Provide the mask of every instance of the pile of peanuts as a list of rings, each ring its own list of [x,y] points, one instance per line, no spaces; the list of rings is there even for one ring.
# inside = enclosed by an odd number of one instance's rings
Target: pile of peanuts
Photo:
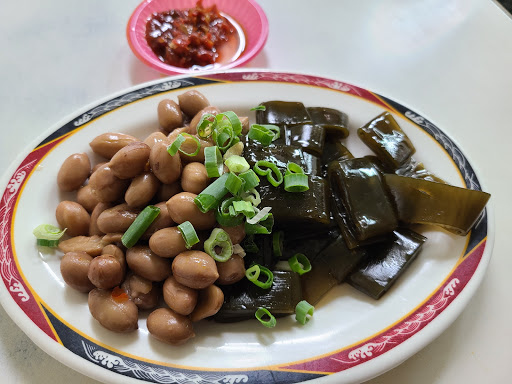
[[[91,314],[103,327],[115,332],[129,332],[138,330],[138,311],[152,310],[147,319],[147,326],[151,335],[166,343],[178,345],[195,336],[193,323],[217,313],[221,307],[224,299],[223,291],[216,285],[234,284],[245,276],[244,262],[240,255],[235,254],[226,262],[220,264],[203,251],[203,244],[217,224],[213,211],[202,213],[194,203],[194,199],[210,182],[204,164],[204,148],[215,144],[210,140],[197,137],[196,126],[205,113],[220,114],[199,91],[192,90],[178,96],[178,103],[168,99],[162,100],[158,105],[159,130],[150,134],[142,141],[135,137],[120,133],[106,133],[94,138],[90,144],[92,151],[106,160],[92,167],[89,157],[86,153],[73,154],[66,159],[59,170],[57,179],[59,190],[67,192],[76,191],[76,201],[61,201],[56,208],[56,220],[70,238],[60,241],[59,248],[64,254],[60,266],[63,279],[72,288],[88,294],[88,303]],[[144,207],[153,203],[161,212],[135,246],[127,249],[121,244],[121,237]],[[199,139],[200,151],[196,156],[188,156],[180,152],[171,157],[166,149],[182,131]],[[177,226],[188,220],[196,230],[201,241],[189,250]],[[234,227],[222,227],[230,236],[233,244],[239,244],[245,236],[244,224]],[[180,147],[191,154],[197,146],[191,138],[187,139]],[[244,133],[249,129],[249,118],[241,117]]]

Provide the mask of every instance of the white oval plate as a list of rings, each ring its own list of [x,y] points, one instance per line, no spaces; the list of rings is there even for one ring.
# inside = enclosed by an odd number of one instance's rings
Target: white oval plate
[[[138,380],[159,383],[291,383],[315,379],[321,382],[359,382],[375,376],[397,365],[418,351],[447,328],[462,310],[478,287],[490,258],[493,240],[492,221],[487,208],[468,237],[458,237],[437,229],[425,227],[421,232],[429,238],[420,255],[388,293],[378,301],[369,299],[346,284],[335,287],[316,307],[314,319],[305,326],[298,326],[292,317],[279,319],[276,329],[265,329],[254,320],[225,325],[203,320],[196,328],[196,337],[184,346],[176,347],[165,345],[149,337],[144,314],[139,320],[139,331],[126,335],[115,334],[104,329],[89,315],[87,296],[66,287],[59,271],[60,253],[39,254],[31,229],[42,223],[55,223],[54,210],[60,200],[74,198],[71,194],[59,193],[55,180],[60,165],[71,153],[86,152],[97,161],[88,144],[96,135],[110,131],[125,132],[143,139],[158,127],[156,108],[162,98],[173,98],[192,87],[200,89],[212,103],[222,110],[233,110],[254,120],[254,113],[248,110],[266,100],[302,101],[306,106],[322,106],[336,108],[349,114],[351,132],[346,145],[357,155],[368,154],[354,131],[384,110],[391,111],[417,148],[416,158],[437,175],[455,185],[480,190],[480,183],[469,162],[451,139],[428,120],[398,103],[350,84],[313,76],[288,73],[231,71],[197,77],[168,78],[136,87],[103,100],[76,113],[49,131],[6,176],[0,208],[0,257],[1,269],[0,300],[7,312],[32,340],[53,357],[82,373],[106,382],[124,383]]]

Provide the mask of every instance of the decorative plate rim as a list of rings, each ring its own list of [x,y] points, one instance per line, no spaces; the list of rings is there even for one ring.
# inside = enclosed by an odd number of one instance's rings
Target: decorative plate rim
[[[429,300],[434,300],[437,306],[441,305],[442,310],[434,316],[426,319],[420,329],[406,330],[390,336],[401,341],[395,346],[381,353],[383,347],[374,342],[377,337],[385,334],[387,330],[381,331],[367,340],[359,343],[358,348],[351,346],[327,354],[332,360],[347,358],[337,354],[352,348],[352,358],[363,359],[364,363],[332,372],[323,369],[321,376],[310,377],[322,382],[339,382],[341,375],[329,374],[343,371],[343,380],[349,382],[367,380],[399,364],[427,345],[446,329],[458,316],[467,304],[482,281],[491,256],[494,240],[494,211],[492,202],[486,206],[486,231],[482,240],[473,245],[464,258],[450,274],[440,287],[433,291],[425,302],[410,312],[396,324],[391,327],[391,331],[427,304]],[[138,98],[139,99],[172,89],[178,83],[189,80],[189,86],[195,86],[191,79],[215,83],[254,81],[279,81],[302,84],[292,79],[301,77],[305,82],[309,81],[320,87],[333,89],[344,92],[354,90],[366,92],[378,98],[395,112],[398,105],[407,111],[401,114],[416,124],[430,124],[437,129],[430,121],[417,114],[407,116],[407,112],[413,112],[402,104],[353,85],[322,77],[294,72],[277,72],[270,70],[239,70],[208,72],[192,75],[188,74],[147,82],[115,93],[74,112],[50,128],[33,141],[32,145],[25,149],[10,166],[1,180],[5,187],[0,205],[0,217],[5,207],[5,196],[23,162],[38,148],[45,147],[47,142],[51,142],[64,126],[73,122],[78,126],[94,118],[94,113],[103,114],[97,109],[105,105],[112,110],[118,106],[107,104],[117,100],[126,104],[131,101],[122,98],[140,91],[152,89],[150,93]],[[11,286],[3,285],[0,289],[0,302],[8,314],[33,341],[48,354],[72,368],[97,380],[107,380],[111,382],[125,382],[132,377],[115,373],[113,369],[120,360],[113,356],[98,360],[93,363],[96,350],[92,347],[83,346],[90,361],[84,365],[84,357],[58,343],[48,343],[48,336],[21,308],[13,297],[21,292]],[[225,375],[212,378],[213,382],[226,383],[249,382],[248,372],[264,372],[257,370],[266,367],[260,367],[255,369],[225,370]],[[455,290],[463,283],[458,279],[448,280],[462,264],[470,260],[474,264],[471,275],[455,295]],[[272,373],[287,372],[316,372],[302,362],[298,361],[280,365],[280,371],[268,370]],[[0,249],[0,264],[3,273],[5,265],[5,249]],[[482,185],[482,181],[477,178],[472,165],[468,163],[478,184]],[[47,319],[53,315],[39,304]],[[5,222],[0,229],[0,235],[5,233]],[[204,368],[202,372],[210,375],[214,372]],[[99,365],[110,369],[97,369]],[[450,138],[456,149],[460,148]],[[157,86],[163,87],[158,91],[154,91]],[[459,149],[461,157],[466,158]],[[380,340],[385,346],[388,342]],[[292,379],[285,382],[297,382]],[[300,380],[308,378],[303,375]],[[49,321],[50,326],[55,324]]]

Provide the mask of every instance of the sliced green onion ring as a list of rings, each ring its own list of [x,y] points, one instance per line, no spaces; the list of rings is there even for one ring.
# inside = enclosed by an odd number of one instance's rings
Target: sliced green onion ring
[[[301,253],[297,253],[288,260],[289,265],[292,270],[300,275],[304,275],[303,274],[308,272],[312,270],[311,264],[309,260],[305,255]]]
[[[240,244],[234,244],[233,247],[233,254],[236,254],[243,258],[244,257],[246,256],[246,252],[245,251]]]
[[[270,145],[275,138],[275,132],[274,132],[262,125],[256,124],[252,124],[247,135],[248,138],[259,142],[263,145],[266,146]]]
[[[205,139],[211,136],[213,132],[216,122],[215,116],[212,114],[206,114],[201,117],[201,119],[196,128],[198,136],[204,139]]]
[[[266,106],[262,105],[258,105],[258,106],[251,108],[250,111],[264,111],[266,110]]]
[[[231,146],[235,144],[234,140],[236,136],[234,133],[233,129],[228,121],[222,120],[219,127],[219,122],[217,128],[213,132],[212,137],[214,141],[221,151],[224,152],[228,150]]]
[[[284,187],[285,191],[290,192],[304,192],[309,190],[309,185],[308,176],[305,174],[297,174],[293,173],[284,176]]]
[[[214,228],[209,238],[205,241],[204,245],[204,249],[206,253],[210,255],[214,260],[220,262],[224,262],[228,261],[231,257],[233,253],[233,246],[230,238],[226,231],[220,228]],[[216,251],[217,246],[221,248],[220,254]]]
[[[305,300],[301,300],[296,306],[295,311],[296,315],[295,319],[301,324],[303,325],[307,323],[313,315],[314,313],[314,307]]]
[[[255,264],[246,270],[246,275],[247,279],[257,286],[263,289],[268,289],[272,286],[274,277],[272,271],[265,267],[259,264]],[[266,276],[266,281],[260,281],[259,278],[262,273]]]
[[[237,142],[237,143],[231,146],[225,153],[223,157],[224,161],[225,161],[230,157],[234,155],[242,156],[244,148],[244,144],[241,142]]]
[[[235,135],[239,136],[241,134],[242,130],[242,124],[240,120],[236,114],[232,111],[228,111],[221,113],[216,116],[216,119],[218,123],[224,119],[225,118],[229,121]]]
[[[213,177],[220,177],[223,173],[224,168],[223,165],[222,156],[218,147],[216,146],[209,147],[204,148],[205,161],[205,165],[207,172],[208,177],[212,178]]]
[[[225,173],[217,179],[206,188],[197,196],[195,197],[194,202],[198,207],[202,213],[205,213],[212,209],[217,208],[221,202],[222,198],[228,193],[228,191],[225,185],[229,174]]]
[[[63,230],[53,225],[49,224],[41,224],[36,227],[33,231],[33,235],[39,240],[44,240],[57,241],[58,245],[58,240],[62,237],[65,232],[67,228]]]
[[[235,196],[238,195],[241,189],[243,182],[235,173],[231,172],[229,172],[228,177],[226,181],[226,187],[229,192]]]
[[[224,200],[219,206],[215,212],[216,219],[218,223],[222,226],[229,227],[240,225],[243,221],[245,217],[243,214],[231,215],[229,209],[233,202],[241,199],[237,197],[232,197]]]
[[[273,251],[274,256],[278,257],[282,257],[283,253],[283,242],[284,232],[282,231],[277,231],[279,232],[274,232],[272,237]]]
[[[258,234],[271,234],[274,222],[274,221],[272,213],[269,213],[267,218],[266,218],[262,220],[256,224],[250,224],[246,222],[245,225],[245,230],[247,235]]]
[[[178,229],[182,235],[184,240],[185,240],[186,247],[187,249],[191,249],[193,245],[199,243],[199,239],[196,232],[194,227],[193,226],[189,221],[186,221],[179,225],[178,224]]]
[[[256,208],[253,207],[253,211],[258,210],[255,215],[252,216],[254,217],[248,218],[246,222],[249,224],[255,224],[265,219],[268,215],[271,209],[271,207],[266,207],[260,210]]]
[[[195,142],[196,146],[194,152],[187,152],[183,150],[183,145],[180,146],[179,151],[184,154],[191,157],[196,156],[199,152],[201,148],[201,145],[198,138],[194,136],[187,133],[183,133],[179,134],[185,136],[185,142],[183,143],[184,145],[188,138]]]
[[[237,214],[240,213],[244,214],[245,217],[249,218],[253,218],[256,214],[254,207],[251,203],[243,200],[239,201],[235,201],[232,203],[234,210]]]
[[[251,189],[247,191],[246,191],[241,194],[241,197],[243,200],[251,202],[253,206],[257,207],[261,202],[261,198],[259,192],[254,188]]]
[[[149,206],[145,207],[142,211],[136,218],[123,235],[121,239],[122,244],[127,248],[130,248],[134,246],[142,235],[155,219],[156,219],[160,212],[159,208],[150,204]]]
[[[283,181],[283,176],[281,172],[275,164],[265,160],[260,160],[255,163],[253,168],[256,173],[261,176],[266,176],[268,181],[275,187],[279,186]]]
[[[253,189],[260,184],[260,180],[256,173],[251,169],[248,170],[239,174],[239,177],[243,180],[243,184],[242,188],[244,191],[248,191]]]
[[[260,307],[256,310],[255,315],[256,319],[264,326],[268,328],[272,328],[276,326],[277,321],[275,317],[265,308],[264,307]],[[264,320],[265,316],[269,318],[269,320]]]
[[[172,143],[167,147],[167,151],[169,154],[169,155],[173,156],[177,153],[181,146],[185,141],[186,139],[183,134],[180,133]]]
[[[231,172],[238,173],[246,172],[246,171],[250,170],[250,166],[246,159],[244,157],[237,155],[232,155],[227,159],[225,160],[225,164]]]
[[[304,170],[297,164],[292,162],[288,162],[287,165],[285,173],[285,175],[294,174],[304,174]]]
[[[58,246],[60,240],[56,240],[40,239],[36,239],[36,244],[39,246],[50,247],[54,247]]]

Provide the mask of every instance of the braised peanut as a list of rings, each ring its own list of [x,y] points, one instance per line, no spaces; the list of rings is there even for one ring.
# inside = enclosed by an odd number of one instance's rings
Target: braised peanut
[[[215,115],[213,116],[220,114],[220,110],[216,107],[212,106],[207,106],[195,114],[189,125],[189,131],[194,134],[197,133],[197,126],[201,120],[204,115],[208,114]]]
[[[175,225],[174,221],[170,217],[167,207],[166,202],[161,202],[156,204],[155,203],[155,207],[159,208],[160,212],[156,219],[155,219],[144,233],[141,238],[144,240],[148,240],[155,232],[163,228],[170,227]]]
[[[123,273],[121,265],[117,259],[112,255],[103,254],[93,259],[90,263],[88,274],[89,279],[97,288],[106,289],[112,288],[119,285],[122,281],[123,277]]]
[[[89,185],[91,188],[93,193],[100,202],[113,202],[122,198],[128,186],[129,181],[120,179],[115,176],[108,164],[106,164],[94,171],[89,180]]]
[[[198,300],[197,304],[190,316],[191,322],[196,322],[200,320],[211,316],[217,313],[220,309],[223,303],[224,299],[224,295],[221,289],[215,285],[211,285],[206,288],[199,291]]]
[[[83,251],[93,257],[98,256],[102,253],[102,249],[109,243],[104,241],[103,237],[95,235],[91,236],[76,236],[66,240],[60,241],[58,247],[63,253],[74,252],[79,252]]]
[[[180,345],[184,343],[189,339],[195,336],[192,323],[188,317],[176,313],[168,308],[159,308],[151,313],[148,317],[147,322],[147,327],[150,334],[159,340],[174,345]]]
[[[167,151],[167,145],[163,142],[159,142],[154,145],[150,152],[149,162],[152,170],[155,175],[162,183],[171,184],[179,179],[182,168],[180,156],[177,154],[171,157]]]
[[[112,158],[109,163],[109,165],[115,176],[121,179],[130,179],[142,173],[144,170],[149,159],[150,151],[150,147],[146,144],[142,142],[134,142],[120,149]]]
[[[217,262],[217,269],[219,274],[219,278],[217,279],[216,283],[220,285],[228,285],[233,284],[239,281],[245,277],[245,267],[244,263],[243,258],[238,255],[234,254],[225,262]]]
[[[177,96],[178,100],[181,111],[190,117],[194,116],[200,111],[206,107],[210,105],[210,104],[206,97],[201,93],[195,90],[191,90]]]
[[[85,252],[68,252],[62,257],[60,265],[60,271],[65,282],[71,287],[78,291],[87,293],[95,287],[93,283],[89,280],[88,275],[89,266],[93,258]]]
[[[193,193],[198,194],[204,190],[208,185],[210,180],[207,173],[205,165],[201,163],[197,162],[193,162],[186,165],[183,169],[181,180],[181,185],[184,191]]]
[[[194,202],[194,199],[197,195],[187,192],[182,192],[177,194],[167,201],[167,207],[170,215],[173,221],[178,224],[188,221],[193,225],[196,230],[203,230],[213,228],[216,222],[215,216],[213,210],[206,213],[201,212]]]
[[[93,211],[92,211],[90,224],[89,229],[89,236],[98,235],[102,235],[105,233],[99,229],[97,224],[97,220],[100,214],[104,211],[112,207],[112,203],[103,203],[99,202],[95,207]]]
[[[130,269],[136,274],[152,281],[163,281],[171,274],[171,264],[170,260],[161,257],[152,252],[148,246],[139,245],[128,249],[126,252],[126,260]]]
[[[153,282],[135,274],[130,274],[122,284],[121,288],[124,289],[132,301],[136,304],[139,309],[145,310],[153,308],[158,304],[159,294],[160,289]]]
[[[122,269],[123,275],[124,276],[126,272],[127,265],[125,255],[123,251],[117,246],[113,244],[109,244],[104,247],[102,251],[102,254],[113,255],[120,264]]]
[[[89,213],[78,203],[70,201],[61,201],[56,208],[56,220],[62,228],[67,228],[67,234],[71,236],[87,235],[89,231],[90,219]]]
[[[78,190],[84,183],[89,176],[91,169],[91,164],[89,158],[86,153],[78,153],[70,156],[64,161],[58,173],[57,180],[58,187],[62,191],[71,191]]]
[[[112,297],[112,291],[95,288],[89,292],[88,301],[89,309],[92,316],[104,327],[115,332],[125,333],[134,331],[138,329],[138,308],[131,300],[123,298],[119,299]]]
[[[178,254],[187,250],[186,244],[180,231],[177,227],[172,227],[168,228],[164,228],[157,231],[150,237],[149,242],[149,246],[152,251],[158,256],[168,258],[172,258],[178,255]]]
[[[78,190],[77,195],[77,202],[83,206],[89,213],[91,213],[99,202],[100,202],[97,197],[93,192],[91,187],[89,185],[85,185]]]
[[[241,224],[236,226],[230,227],[221,226],[220,228],[222,228],[229,236],[232,242],[232,244],[240,244],[244,239],[246,235],[245,228],[245,224],[243,223]]]
[[[163,298],[167,305],[176,312],[182,315],[190,315],[196,306],[198,297],[198,291],[192,288],[186,286],[180,283],[172,276],[168,277],[163,284]]]
[[[133,222],[136,218],[139,213],[140,213],[140,209],[131,207],[124,203],[115,206],[111,208],[105,210],[98,216],[97,223],[99,230],[105,233],[125,232]]]
[[[151,172],[145,172],[140,175],[134,178],[131,182],[125,194],[125,200],[128,205],[132,207],[144,207],[149,203],[156,193],[161,183]]]
[[[161,184],[159,188],[155,197],[157,201],[166,201],[176,194],[182,192],[181,184],[180,181],[177,181],[171,184]]]
[[[174,129],[183,125],[183,116],[180,108],[178,104],[173,101],[168,99],[163,99],[158,105],[157,109],[159,124],[167,133]]]
[[[93,152],[105,158],[110,159],[121,149],[126,146],[132,143],[140,141],[138,139],[130,135],[119,133],[106,133],[98,136],[90,142],[90,146]]]
[[[173,275],[178,282],[188,287],[196,289],[202,289],[212,284],[219,276],[215,262],[206,252],[192,250],[181,253],[175,257],[172,263],[172,271]]]
[[[170,143],[170,141],[164,133],[160,132],[154,132],[148,136],[144,141],[144,143],[148,145],[151,149],[156,143],[160,142],[165,142],[168,146]]]

